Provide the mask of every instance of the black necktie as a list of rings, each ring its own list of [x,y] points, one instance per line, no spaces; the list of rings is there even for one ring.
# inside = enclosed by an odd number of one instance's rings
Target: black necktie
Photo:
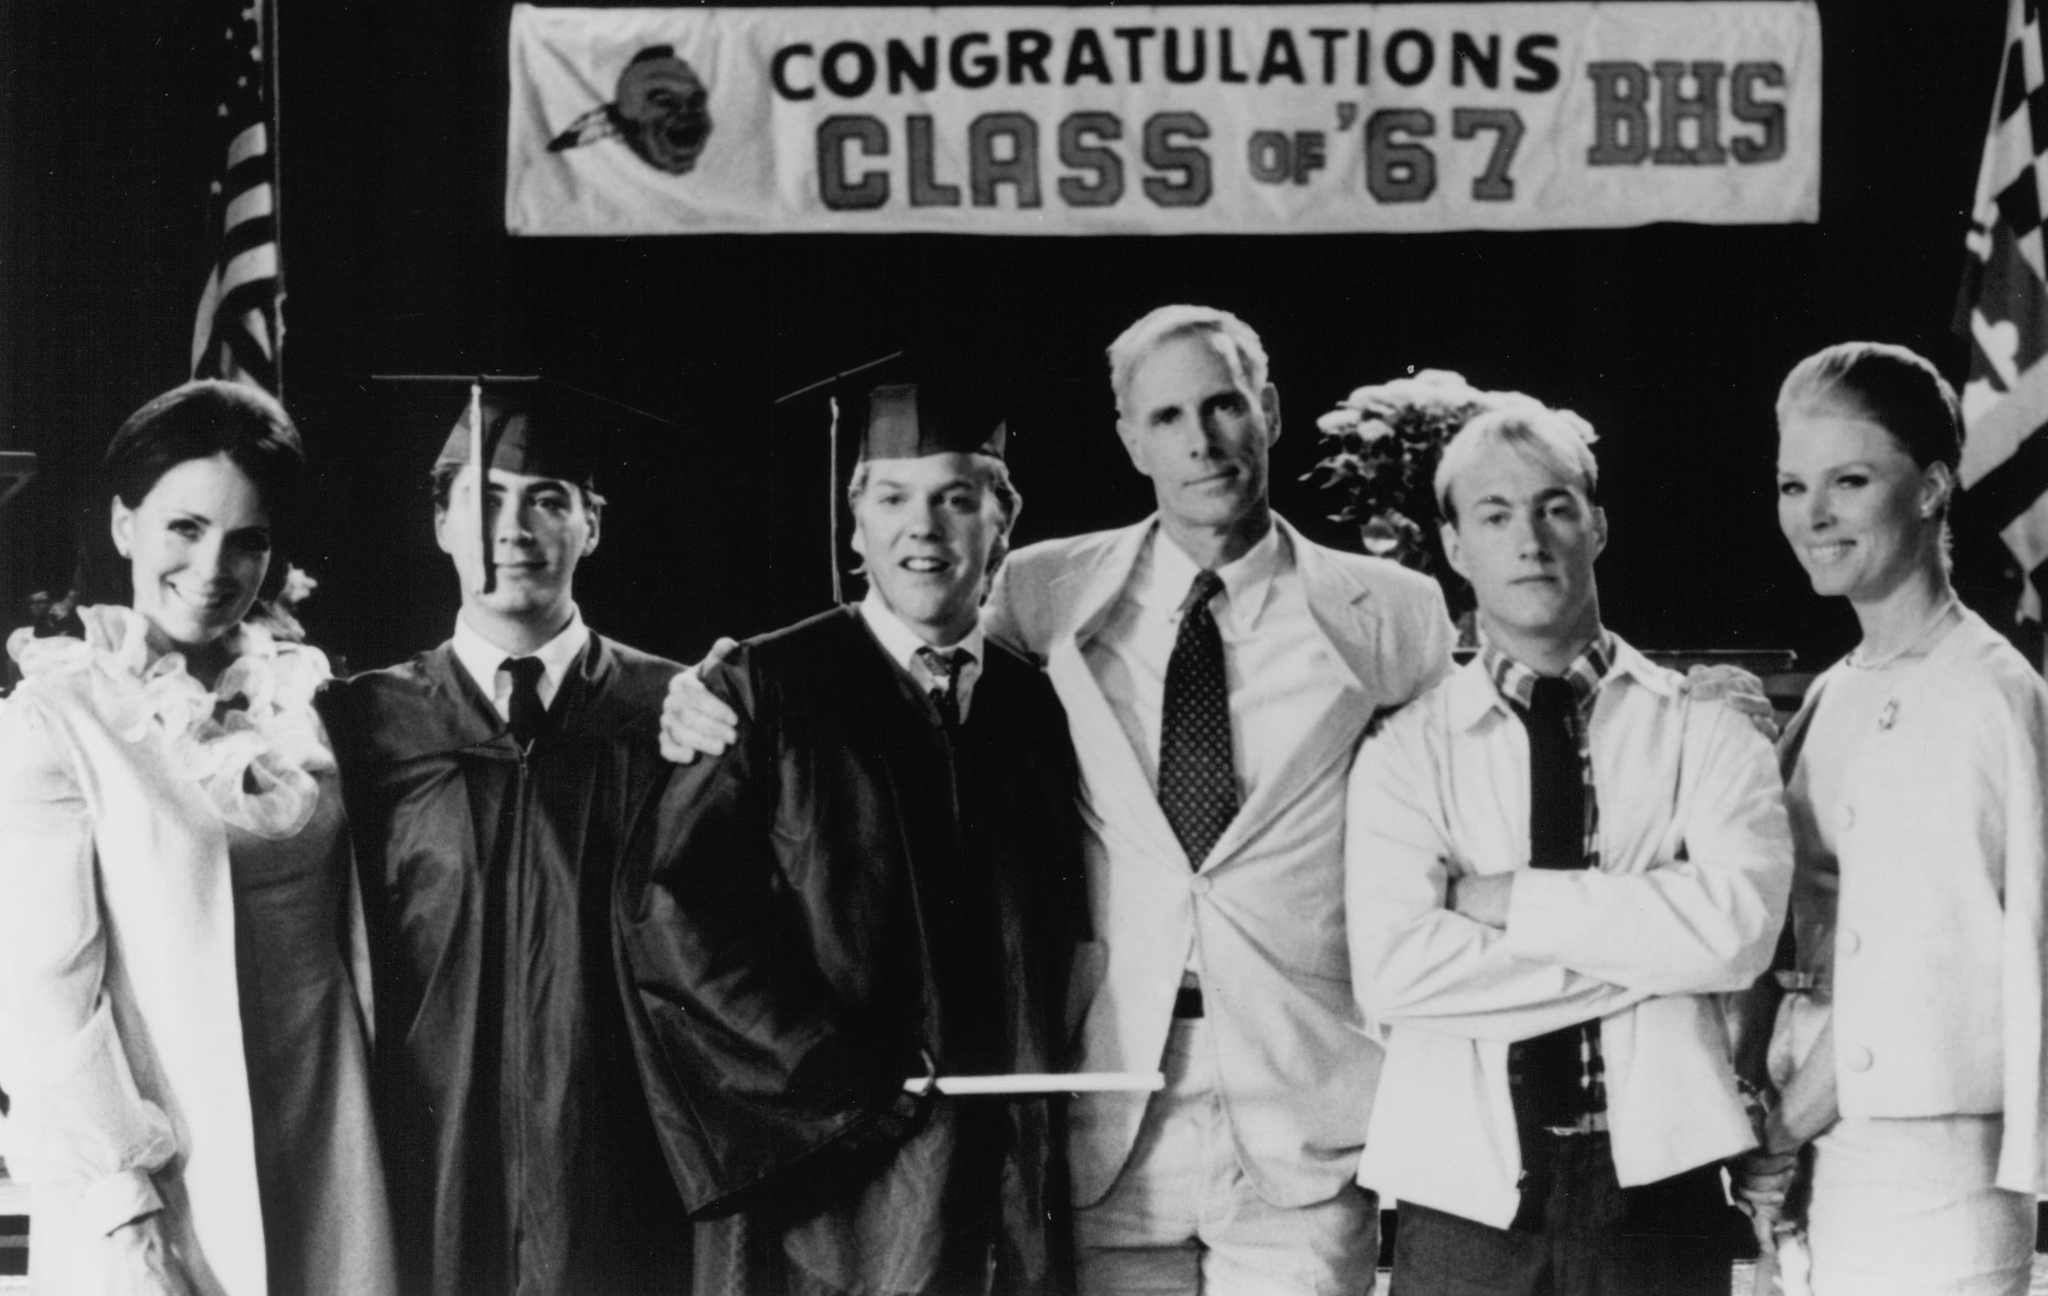
[[[1588,865],[1586,837],[1586,785],[1574,719],[1579,700],[1567,679],[1545,677],[1537,679],[1528,709],[1518,711],[1527,732],[1530,754],[1530,865],[1539,869],[1582,869]],[[1540,1127],[1573,1125],[1591,1109],[1587,1055],[1599,1026],[1596,1021],[1555,1031],[1511,1045],[1509,1070],[1516,1077],[1515,1108],[1526,1141]]]
[[[513,736],[522,746],[530,744],[541,732],[546,723],[546,708],[540,696],[538,686],[544,674],[544,665],[538,657],[527,656],[506,659],[502,667],[511,677],[513,686],[510,701],[508,723]]]
[[[941,650],[928,647],[918,648],[916,655],[934,682],[928,694],[947,729],[957,727],[961,722],[958,694],[958,679],[965,654],[962,650]]]
[[[1221,579],[1214,571],[1199,571],[1191,587],[1165,678],[1159,770],[1159,804],[1194,868],[1199,868],[1238,808],[1238,789],[1232,753],[1227,685],[1220,632],[1208,606],[1210,599],[1224,588]]]
[[[1542,677],[1536,681],[1529,708],[1521,715],[1529,738],[1531,783],[1530,858],[1533,868],[1576,869],[1586,867],[1584,774],[1572,713],[1578,705],[1573,686],[1564,678]]]

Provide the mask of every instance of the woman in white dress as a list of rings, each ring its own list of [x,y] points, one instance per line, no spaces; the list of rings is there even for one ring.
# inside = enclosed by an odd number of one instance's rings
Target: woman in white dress
[[[1777,400],[1780,526],[1819,594],[1847,599],[1862,629],[1858,648],[1819,676],[1780,743],[1797,856],[1789,939],[1794,956],[1737,1014],[1763,1024],[1740,1050],[1749,1079],[1778,1100],[1763,1124],[1764,1147],[1743,1165],[1745,1193],[1771,1211],[1799,1163],[1793,1201],[1804,1200],[1816,1295],[2025,1293],[2035,1230],[2035,1194],[2048,1188],[2048,1122],[2044,1122],[2044,874],[2048,874],[2048,693],[2038,672],[1952,592],[1945,529],[1962,447],[1955,394],[1928,362],[1902,347],[1856,343],[1830,347],[1797,365]]]
[[[9,1168],[32,1188],[31,1287],[39,1292],[249,1296],[391,1292],[389,1221],[367,1096],[361,925],[334,766],[311,702],[328,669],[318,650],[277,642],[244,616],[285,577],[283,549],[303,511],[305,471],[298,435],[280,406],[259,391],[197,381],[154,399],[124,423],[106,452],[106,524],[87,533],[83,566],[89,587],[81,637],[14,636],[9,646],[25,677],[0,716],[0,1081],[12,1098]]]

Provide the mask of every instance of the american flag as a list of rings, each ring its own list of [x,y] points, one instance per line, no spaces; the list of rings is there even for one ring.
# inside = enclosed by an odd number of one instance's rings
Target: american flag
[[[211,188],[211,222],[215,238],[214,259],[195,321],[192,351],[192,376],[240,380],[281,395],[282,283],[279,254],[272,54],[265,37],[274,34],[267,0],[229,0],[214,6],[218,17],[215,71],[220,94],[217,116],[224,168]]]

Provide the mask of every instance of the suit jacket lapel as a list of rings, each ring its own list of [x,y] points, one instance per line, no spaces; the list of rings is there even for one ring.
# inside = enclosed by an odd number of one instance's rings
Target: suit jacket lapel
[[[1292,545],[1312,617],[1350,676],[1349,685],[1368,695],[1376,704],[1382,701],[1378,639],[1379,616],[1370,587],[1293,529],[1283,518],[1276,521]]]
[[[1278,769],[1263,780],[1227,827],[1209,856],[1208,869],[1220,866],[1291,806],[1332,760],[1348,760],[1380,701],[1372,684],[1379,676],[1376,645],[1378,615],[1371,605],[1371,591],[1275,514],[1275,522],[1292,549],[1297,576],[1301,579],[1312,618],[1347,677],[1339,704],[1310,722],[1302,738]]]
[[[1166,859],[1185,859],[1185,853],[1160,808],[1140,758],[1083,655],[1082,648],[1114,606],[1157,520],[1150,517],[1120,534],[1102,562],[1065,573],[1055,581],[1053,605],[1064,610],[1062,621],[1049,640],[1046,668],[1066,710],[1079,760],[1092,775],[1084,782],[1090,797],[1116,800],[1127,813],[1118,820],[1129,825]],[[1098,818],[1110,818],[1103,807],[1093,810]]]

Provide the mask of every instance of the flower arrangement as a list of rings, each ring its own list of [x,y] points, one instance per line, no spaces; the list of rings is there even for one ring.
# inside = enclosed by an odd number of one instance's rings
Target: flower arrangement
[[[1317,422],[1331,452],[1303,476],[1342,501],[1332,520],[1358,524],[1365,551],[1439,578],[1455,615],[1470,609],[1469,591],[1451,571],[1443,553],[1433,480],[1443,446],[1465,423],[1480,413],[1537,401],[1519,392],[1490,392],[1473,387],[1458,372],[1430,369],[1384,383],[1358,388]]]
[[[261,625],[277,642],[304,644],[307,638],[306,632],[297,615],[298,609],[316,590],[320,582],[303,569],[290,564],[281,590],[274,597],[256,602],[247,619]]]

